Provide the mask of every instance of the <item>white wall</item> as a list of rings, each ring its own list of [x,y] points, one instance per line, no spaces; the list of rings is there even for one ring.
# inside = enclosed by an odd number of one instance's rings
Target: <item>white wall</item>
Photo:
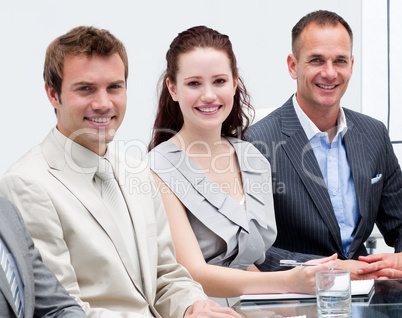
[[[109,30],[124,42],[128,50],[130,66],[128,86],[128,108],[125,120],[116,138],[125,141],[129,152],[138,157],[142,157],[149,139],[156,105],[156,85],[165,65],[164,56],[171,41],[180,32],[192,26],[204,24],[229,35],[232,41],[242,76],[253,98],[253,104],[258,109],[279,107],[295,90],[295,84],[288,74],[285,60],[290,50],[290,33],[293,26],[302,16],[313,10],[324,9],[335,11],[346,19],[354,31],[354,51],[355,59],[354,74],[341,105],[366,113],[387,123],[388,87],[387,56],[387,1],[381,0],[280,0],[206,0],[195,2],[184,0],[150,0],[146,1],[128,0],[107,1],[103,0],[0,0],[0,112],[3,155],[0,160],[0,176],[16,160],[31,147],[40,142],[55,124],[55,116],[45,94],[42,76],[44,56],[47,45],[56,37],[79,25],[91,25]],[[402,10],[402,3],[398,0],[391,0],[391,111],[390,132],[392,140],[402,140],[401,73],[402,69],[400,39],[402,32],[402,21],[399,17]],[[394,146],[399,158],[402,158],[402,143]],[[380,240],[378,252],[386,249]]]
[[[389,129],[391,141],[394,141],[394,149],[401,163],[402,155],[402,143],[397,143],[402,141],[402,101],[401,94],[402,80],[401,76],[402,68],[402,45],[401,37],[402,31],[402,21],[400,18],[402,11],[402,2],[399,0],[390,0],[388,9],[388,1],[376,0],[366,0],[362,2],[362,53],[362,112],[367,114],[384,122]],[[373,232],[374,236],[379,237],[377,244],[377,252],[393,252],[393,248],[387,246],[381,237],[379,230],[376,227]]]
[[[256,108],[269,108],[281,106],[295,90],[295,84],[288,74],[285,60],[290,50],[290,35],[292,26],[306,13],[319,9],[329,9],[337,12],[349,22],[355,34],[354,52],[356,61],[353,78],[342,104],[357,110],[361,108],[361,49],[361,0],[339,0],[335,1],[321,0],[205,0],[196,2],[184,0],[153,0],[142,1],[116,0],[112,1],[98,0],[0,0],[0,91],[2,147],[4,155],[0,159],[0,176],[4,173],[7,167],[30,148],[41,141],[55,123],[55,116],[45,94],[42,76],[43,64],[46,47],[54,38],[79,25],[91,25],[109,30],[124,42],[128,50],[130,66],[128,85],[128,108],[125,120],[116,138],[125,141],[129,152],[136,156],[143,156],[149,139],[155,111],[157,81],[165,66],[164,56],[172,39],[180,32],[192,26],[204,24],[230,35],[238,61],[240,71],[251,94]]]
[[[362,57],[362,111],[367,114],[383,121],[388,126],[389,121],[389,129],[391,140],[395,142],[402,141],[402,101],[401,94],[402,80],[401,76],[402,68],[402,43],[401,39],[402,29],[402,21],[400,18],[402,11],[402,2],[398,0],[389,0],[389,18],[387,12],[387,1],[373,0],[365,0],[362,5],[363,13],[362,26],[364,31],[362,35],[362,45],[364,54]],[[394,144],[394,148],[399,158],[402,158],[402,144]],[[387,36],[388,25],[389,27],[389,43]],[[390,102],[390,106],[388,111],[388,102]]]

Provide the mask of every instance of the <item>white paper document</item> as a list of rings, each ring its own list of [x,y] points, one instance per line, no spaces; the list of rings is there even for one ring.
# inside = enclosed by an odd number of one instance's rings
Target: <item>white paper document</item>
[[[240,296],[240,301],[243,302],[252,301],[275,300],[287,300],[308,299],[312,299],[316,298],[316,295],[292,293],[286,294],[254,294],[244,295]],[[351,280],[351,296],[360,296],[369,295],[374,285],[374,280],[373,279],[369,280]]]

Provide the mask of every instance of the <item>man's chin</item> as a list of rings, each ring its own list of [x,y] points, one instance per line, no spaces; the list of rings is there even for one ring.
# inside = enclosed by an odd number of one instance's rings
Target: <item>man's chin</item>
[[[88,141],[94,144],[98,144],[103,147],[105,145],[106,145],[112,141],[113,141],[115,135],[115,131],[114,129],[110,129],[106,131],[98,131],[94,134],[88,134],[87,137]]]
[[[340,104],[340,99],[332,97],[321,97],[323,98],[319,98],[317,102],[319,103],[317,104],[322,106],[321,107],[329,108],[338,107]]]

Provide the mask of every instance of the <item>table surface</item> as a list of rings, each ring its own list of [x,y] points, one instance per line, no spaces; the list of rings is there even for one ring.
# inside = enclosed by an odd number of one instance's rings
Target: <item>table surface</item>
[[[352,299],[352,318],[384,318],[388,317],[397,318],[402,318],[402,280],[377,280],[374,285],[374,292],[370,298],[365,300],[359,299]],[[289,301],[263,301],[256,303],[249,302],[245,303],[236,303],[233,307],[242,317],[259,318],[275,318],[280,317],[303,316],[307,318],[313,318],[318,317],[318,314],[315,299],[311,300]]]

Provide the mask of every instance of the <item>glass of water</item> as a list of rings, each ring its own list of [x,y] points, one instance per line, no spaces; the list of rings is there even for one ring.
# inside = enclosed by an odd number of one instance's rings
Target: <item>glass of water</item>
[[[332,318],[343,317],[351,317],[351,296],[350,273],[349,271],[339,270],[332,270],[328,271],[321,271],[316,273],[316,288],[317,298],[318,316],[321,317]]]

